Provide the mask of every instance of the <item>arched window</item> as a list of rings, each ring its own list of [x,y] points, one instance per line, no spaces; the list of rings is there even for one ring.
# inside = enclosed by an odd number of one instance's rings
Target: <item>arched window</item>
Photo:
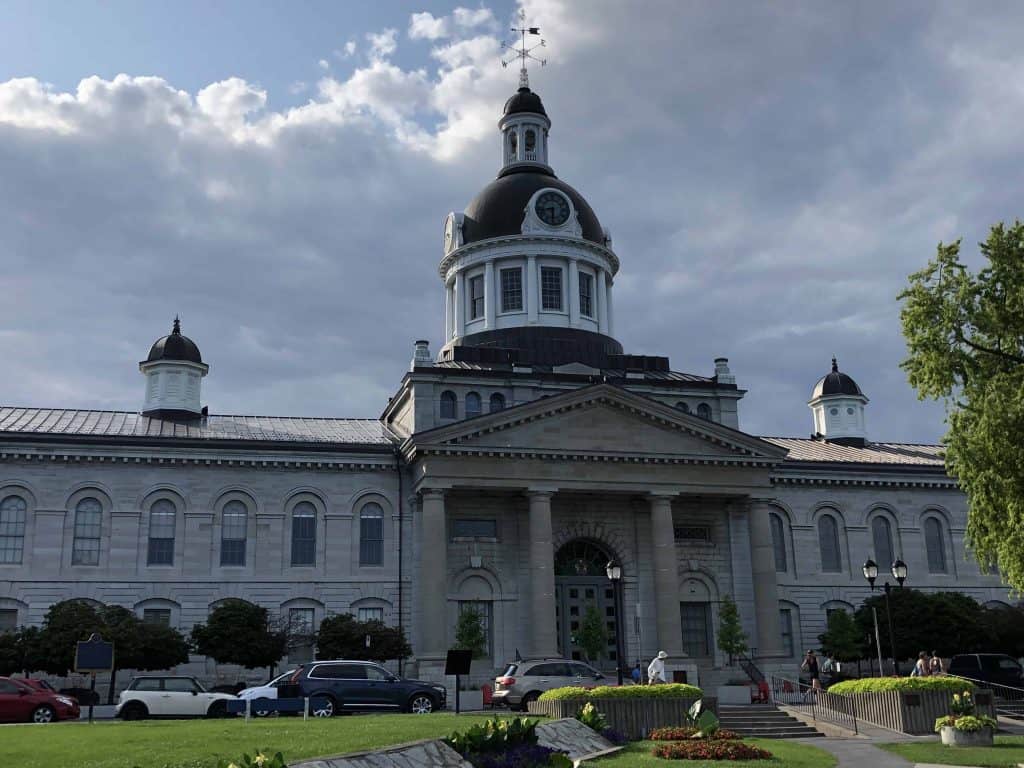
[[[924,528],[929,573],[946,573],[947,569],[943,530],[941,522],[935,517],[930,517],[925,520]]]
[[[710,420],[712,414],[711,409],[709,405],[705,403],[700,403],[697,408],[697,415],[701,418]]]
[[[378,566],[383,564],[383,509],[379,504],[371,502],[364,505],[360,513],[360,565],[367,566]]]
[[[536,159],[533,154],[536,150],[536,132],[532,129],[528,129],[525,133],[525,150],[527,154],[526,160]]]
[[[446,419],[453,419],[457,418],[457,402],[455,394],[451,391],[447,390],[441,393],[440,400],[440,417]]]
[[[872,530],[875,558],[882,572],[888,571],[895,559],[890,523],[885,517],[877,516],[872,520]]]
[[[509,133],[509,138],[510,160],[514,162],[517,158],[517,134],[515,130],[514,130]]]
[[[0,503],[0,563],[7,564],[18,564],[22,562],[24,542],[26,515],[27,506],[25,500],[19,496],[12,495],[5,498]]]
[[[292,511],[292,531],[291,566],[314,566],[316,561],[316,510],[312,503],[305,500],[296,504]]]
[[[482,403],[480,395],[475,392],[471,392],[466,395],[465,402],[465,414],[466,418],[469,418],[481,415],[482,411]]]
[[[818,529],[820,553],[823,572],[841,572],[842,568],[838,526],[836,519],[831,515],[827,514],[821,516],[818,522]]]
[[[222,532],[220,565],[225,566],[241,566],[246,564],[247,523],[248,509],[242,501],[233,500],[226,503],[222,509]]]
[[[72,565],[98,565],[101,533],[102,506],[96,498],[83,498],[76,504],[72,554]]]
[[[489,411],[492,413],[504,410],[506,403],[504,395],[500,393],[493,393],[489,399]]]
[[[781,517],[778,514],[770,513],[770,521],[776,573],[777,572],[783,573],[787,571],[787,553],[785,537],[785,528]]]
[[[689,405],[686,402],[680,401],[675,404],[675,408],[685,413],[689,414],[691,410]]]
[[[153,503],[150,509],[150,517],[147,565],[172,565],[174,560],[176,508],[171,500],[161,499]]]

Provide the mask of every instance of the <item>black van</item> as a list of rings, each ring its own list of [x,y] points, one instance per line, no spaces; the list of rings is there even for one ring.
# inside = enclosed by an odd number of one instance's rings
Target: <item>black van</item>
[[[311,715],[329,717],[348,711],[401,711],[424,714],[446,708],[446,687],[437,684],[399,678],[377,664],[364,661],[337,660],[309,662],[296,670],[289,682],[299,688],[298,696],[311,698]]]
[[[948,674],[988,683],[1019,688],[1024,688],[1024,677],[1021,666],[1017,660],[1005,654],[980,653],[982,654],[961,654],[953,656],[947,670]]]

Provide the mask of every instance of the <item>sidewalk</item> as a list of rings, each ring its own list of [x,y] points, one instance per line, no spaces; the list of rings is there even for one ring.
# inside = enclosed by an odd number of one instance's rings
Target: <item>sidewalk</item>
[[[822,749],[838,757],[838,768],[913,768],[913,764],[902,758],[887,752],[874,746],[871,740],[864,738],[852,738],[848,739],[834,738],[798,740],[802,743]]]

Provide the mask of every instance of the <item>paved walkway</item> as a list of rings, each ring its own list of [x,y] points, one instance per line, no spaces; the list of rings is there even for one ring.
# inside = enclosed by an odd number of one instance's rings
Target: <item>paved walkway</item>
[[[913,764],[902,758],[874,746],[870,740],[861,738],[852,738],[848,739],[838,738],[799,740],[803,743],[820,748],[835,755],[838,759],[838,768],[912,768]]]

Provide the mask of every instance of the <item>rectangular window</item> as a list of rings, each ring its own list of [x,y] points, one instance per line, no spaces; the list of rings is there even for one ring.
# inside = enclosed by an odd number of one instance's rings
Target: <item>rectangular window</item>
[[[683,646],[689,656],[696,657],[706,657],[710,655],[710,608],[709,603],[681,603],[681,618]]]
[[[491,615],[492,603],[489,601],[459,601],[459,610],[460,614],[471,611],[475,612],[479,618],[485,640],[484,647],[484,654],[488,657],[492,657],[492,637],[491,628],[492,624]]]
[[[18,564],[22,562],[24,544],[26,513],[26,502],[19,496],[9,496],[0,503],[0,563],[9,564]]]
[[[557,267],[541,267],[541,287],[542,311],[563,311],[562,288],[562,269]]]
[[[360,565],[367,566],[378,566],[383,564],[383,517],[369,515],[364,511],[360,520]]]
[[[781,608],[779,611],[779,619],[782,647],[788,657],[793,657],[795,653],[793,633],[792,614],[792,610],[788,608]]]
[[[470,287],[470,319],[472,320],[480,318],[484,316],[484,276],[479,275],[469,279]]]
[[[294,514],[292,523],[292,545],[291,562],[292,566],[315,566],[316,531],[315,533],[316,520],[314,515],[308,515]]]
[[[522,270],[518,268],[500,269],[502,305],[502,312],[509,312],[522,311],[523,307],[522,292]]]
[[[357,617],[360,622],[375,621],[384,622],[384,609],[381,607],[360,607],[358,611]]]
[[[674,528],[675,538],[678,541],[687,541],[711,543],[711,534],[710,527],[706,526],[678,526]]]
[[[288,612],[288,658],[290,663],[304,663],[312,660],[314,655],[314,608],[290,608]]]
[[[486,538],[497,539],[497,525],[496,520],[478,519],[454,519],[452,522],[452,534],[454,538]]]
[[[579,288],[580,310],[581,314],[588,317],[594,317],[593,306],[593,276],[587,273],[579,272]]]
[[[143,623],[158,624],[166,626],[170,626],[171,622],[171,609],[166,609],[147,608],[143,610]]]
[[[95,508],[81,509],[76,510],[72,556],[72,565],[99,565],[101,522],[101,510],[97,502]],[[82,503],[79,507],[86,506]]]
[[[157,510],[159,502],[151,508],[150,527],[150,532],[148,548],[148,565],[172,565],[174,557],[175,531],[175,521],[176,513],[173,507]]]
[[[18,611],[15,609],[0,609],[0,632],[10,631],[17,628],[18,618]]]
[[[220,565],[225,566],[245,566],[246,560],[247,518],[248,518],[247,509],[241,502],[233,501],[225,505],[222,511],[222,536]]]

